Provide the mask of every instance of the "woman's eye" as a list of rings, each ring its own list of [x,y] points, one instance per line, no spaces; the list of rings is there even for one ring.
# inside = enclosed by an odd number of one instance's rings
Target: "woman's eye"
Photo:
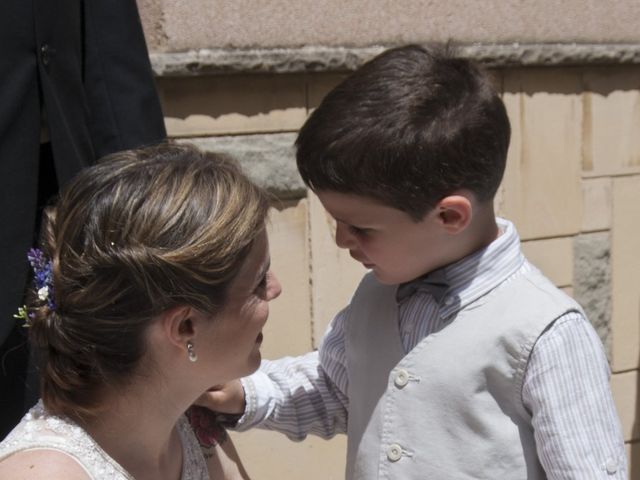
[[[268,281],[268,277],[270,272],[267,272],[262,278],[256,287],[255,292],[257,294],[261,294],[265,292],[267,287]]]

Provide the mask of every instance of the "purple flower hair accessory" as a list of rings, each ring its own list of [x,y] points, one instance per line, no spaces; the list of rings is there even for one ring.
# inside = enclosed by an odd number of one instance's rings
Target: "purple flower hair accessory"
[[[32,248],[27,252],[27,257],[34,273],[34,282],[38,298],[42,302],[46,302],[47,307],[52,311],[56,309],[56,305],[54,299],[52,265],[52,261],[46,258],[44,254],[40,249]],[[25,326],[29,326],[34,314],[28,310],[27,306],[23,306],[18,309],[18,313],[13,317],[24,320]]]
[[[46,258],[44,254],[40,249],[33,248],[28,251],[27,257],[34,273],[34,281],[38,297],[41,301],[45,301],[50,310],[55,310],[56,308],[53,296],[53,286],[52,265],[52,261]]]

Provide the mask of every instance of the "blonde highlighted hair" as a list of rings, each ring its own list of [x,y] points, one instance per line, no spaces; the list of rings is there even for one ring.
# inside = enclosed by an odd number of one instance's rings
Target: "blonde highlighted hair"
[[[35,308],[30,334],[32,344],[40,353],[43,401],[50,412],[74,416],[93,415],[100,407],[98,390],[103,384],[116,385],[126,383],[139,364],[145,349],[144,330],[154,316],[177,305],[189,305],[211,315],[223,308],[228,289],[264,224],[269,204],[264,192],[245,177],[233,161],[219,155],[203,152],[191,145],[163,144],[158,146],[114,154],[79,174],[62,193],[56,205],[44,212],[42,250],[53,260],[53,286],[56,308],[53,312],[45,306]]]

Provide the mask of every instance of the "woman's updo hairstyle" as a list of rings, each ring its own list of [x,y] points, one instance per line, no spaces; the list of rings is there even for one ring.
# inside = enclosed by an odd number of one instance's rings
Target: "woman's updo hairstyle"
[[[158,146],[114,154],[80,173],[64,190],[56,204],[44,213],[42,249],[53,264],[53,290],[55,311],[36,302],[32,305],[30,338],[40,357],[43,401],[50,412],[78,417],[96,414],[101,407],[97,394],[101,386],[121,386],[130,380],[145,350],[144,332],[153,317],[174,306],[189,305],[212,315],[224,306],[228,289],[264,225],[269,203],[263,191],[246,178],[232,160],[183,144],[163,144]]]

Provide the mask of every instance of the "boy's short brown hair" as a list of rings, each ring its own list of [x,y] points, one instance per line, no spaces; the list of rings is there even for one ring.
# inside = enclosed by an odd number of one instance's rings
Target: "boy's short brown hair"
[[[330,190],[367,196],[406,212],[416,220],[421,219],[440,199],[457,190],[467,189],[473,192],[479,201],[489,201],[494,197],[503,175],[510,136],[510,127],[505,108],[488,75],[472,61],[454,56],[451,48],[438,46],[429,48],[412,45],[386,51],[361,67],[329,93],[303,126],[296,141],[298,168],[305,183],[314,190]]]

